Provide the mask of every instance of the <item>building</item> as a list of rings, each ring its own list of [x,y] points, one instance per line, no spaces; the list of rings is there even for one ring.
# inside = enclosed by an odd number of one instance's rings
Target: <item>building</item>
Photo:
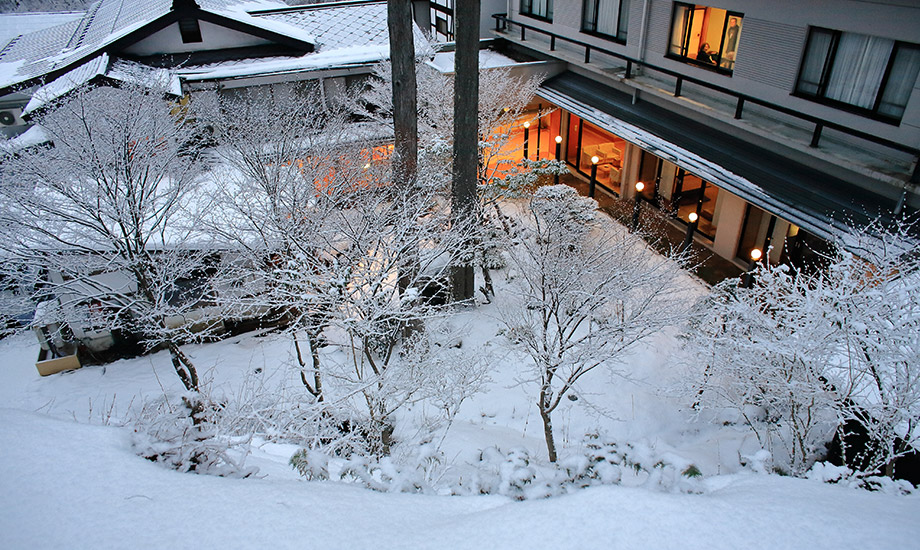
[[[573,171],[589,179],[593,157],[597,159],[597,182],[608,192],[630,199],[636,195],[636,181],[646,183],[640,197],[651,207],[664,209],[685,227],[691,211],[697,214],[696,240],[741,266],[748,264],[751,249],[772,246],[771,261],[795,261],[848,224],[859,225],[878,217],[887,219],[915,211],[920,203],[918,157],[920,150],[920,3],[909,0],[840,0],[830,10],[824,2],[727,0],[696,4],[666,0],[509,0],[502,13],[482,15],[495,21],[492,33],[506,49],[542,62],[548,77],[534,103],[539,123],[531,127],[532,155],[552,156],[551,139],[562,135],[562,154]]]
[[[276,0],[97,0],[85,13],[13,15],[0,15],[0,131],[9,138],[20,134],[29,127],[29,115],[83,83],[103,81],[113,85],[123,81],[160,86],[179,96],[203,89],[231,90],[246,87],[271,86],[274,93],[297,93],[308,88],[319,89],[325,94],[343,93],[350,85],[368,76],[376,63],[389,57],[386,5],[382,0],[339,2],[293,7]]]

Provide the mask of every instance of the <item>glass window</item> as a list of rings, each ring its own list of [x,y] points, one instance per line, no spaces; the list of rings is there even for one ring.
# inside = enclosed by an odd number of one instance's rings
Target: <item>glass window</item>
[[[821,100],[899,123],[920,70],[920,46],[878,37],[819,28],[811,28],[796,86],[796,94]]]
[[[624,43],[627,37],[630,0],[584,0],[583,9],[582,31],[611,38]]]
[[[743,14],[701,5],[675,3],[672,24],[668,55],[683,61],[714,69],[721,72],[729,74],[733,71],[743,22]]]
[[[520,13],[524,15],[528,15],[539,18],[545,19],[551,21],[553,16],[553,0],[521,0],[520,7]]]

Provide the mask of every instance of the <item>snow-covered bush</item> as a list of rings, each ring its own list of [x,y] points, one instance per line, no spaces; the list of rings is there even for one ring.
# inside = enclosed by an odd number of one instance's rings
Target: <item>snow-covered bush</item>
[[[303,449],[294,454],[289,463],[308,480],[327,480],[331,479],[356,482],[370,489],[382,492],[401,492],[435,494],[434,481],[438,468],[443,462],[443,454],[430,444],[425,444],[418,447],[415,454],[404,464],[399,464],[390,457],[377,458],[357,455],[341,460],[332,459],[329,455],[317,450]]]
[[[250,437],[232,436],[220,432],[209,417],[217,413],[211,404],[203,400],[196,394],[185,394],[179,403],[171,402],[166,398],[147,405],[130,424],[133,428],[132,446],[138,455],[177,471],[231,477],[248,477],[258,472],[258,468],[245,466],[244,462],[249,453]]]
[[[290,460],[291,465],[308,480],[340,480],[358,483],[370,489],[383,492],[451,493],[457,495],[492,494],[506,496],[516,500],[536,499],[571,493],[587,487],[606,485],[621,485],[669,492],[702,493],[701,472],[691,463],[671,453],[660,453],[650,445],[638,443],[622,443],[594,434],[585,437],[583,452],[552,463],[532,456],[525,448],[514,448],[505,452],[493,446],[482,450],[476,463],[463,470],[462,477],[452,481],[448,475],[443,455],[432,444],[424,444],[415,448],[412,455],[401,461],[388,457],[377,459],[355,456],[346,459],[334,458],[320,451],[305,449],[297,452]]]
[[[585,436],[583,452],[562,458],[556,463],[546,462],[531,456],[525,449],[519,448],[505,452],[493,447],[483,450],[474,475],[468,480],[463,480],[453,491],[459,494],[499,494],[519,500],[549,497],[573,492],[583,488],[604,485],[620,485],[672,492],[702,493],[701,473],[695,465],[671,453],[659,453],[650,445],[639,443],[623,443],[595,434]]]
[[[807,478],[821,481],[825,483],[842,485],[848,487],[881,492],[888,494],[905,495],[913,494],[917,489],[909,482],[904,480],[897,480],[887,477],[871,475],[870,473],[855,471],[844,466],[838,466],[825,462],[816,462],[806,474]]]

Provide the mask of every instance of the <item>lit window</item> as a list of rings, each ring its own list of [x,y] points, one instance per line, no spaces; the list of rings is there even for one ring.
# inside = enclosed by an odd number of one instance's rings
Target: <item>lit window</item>
[[[584,0],[582,30],[586,32],[612,38],[622,42],[626,42],[628,27],[628,19],[630,0]]]
[[[522,14],[544,19],[551,21],[553,16],[553,0],[521,0],[520,7],[520,13]]]
[[[743,22],[743,14],[700,5],[675,3],[668,56],[730,74],[733,70]]]
[[[897,122],[901,119],[920,70],[920,46],[867,35],[816,28],[811,28],[796,87],[796,94],[880,118]]]

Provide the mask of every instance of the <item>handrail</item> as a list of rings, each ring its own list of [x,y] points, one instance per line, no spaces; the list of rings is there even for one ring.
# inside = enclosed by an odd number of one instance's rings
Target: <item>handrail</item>
[[[525,28],[551,37],[551,51],[555,50],[556,40],[561,40],[586,48],[585,63],[589,63],[592,50],[626,61],[625,79],[631,78],[632,65],[641,66],[677,78],[674,96],[679,98],[682,82],[687,81],[733,97],[738,99],[734,119],[741,119],[744,102],[750,102],[787,115],[815,124],[810,146],[817,149],[822,131],[825,127],[840,131],[849,135],[903,152],[920,156],[920,148],[913,147],[877,136],[825,119],[804,113],[779,105],[690,76],[668,69],[582,41],[557,34],[541,28],[508,18],[506,13],[491,15],[496,21],[496,31],[506,30],[509,24],[520,26],[522,41],[526,41]],[[911,179],[912,183],[920,179],[920,162]]]

